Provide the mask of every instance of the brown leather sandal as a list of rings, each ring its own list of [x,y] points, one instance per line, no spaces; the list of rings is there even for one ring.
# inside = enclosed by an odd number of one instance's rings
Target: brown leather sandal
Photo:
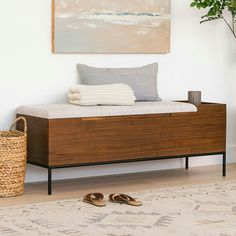
[[[104,195],[101,193],[92,193],[85,195],[83,199],[83,202],[91,204],[98,207],[102,207],[106,206],[106,204],[104,200]]]
[[[125,194],[110,194],[109,197],[109,201],[113,202],[114,203],[127,204],[133,206],[141,206],[142,204],[142,202],[136,199],[135,199],[132,197]]]

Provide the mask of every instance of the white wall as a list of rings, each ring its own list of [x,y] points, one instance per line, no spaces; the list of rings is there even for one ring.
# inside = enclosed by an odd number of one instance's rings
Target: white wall
[[[172,32],[171,53],[166,55],[53,55],[50,48],[51,32],[51,0],[8,0],[1,2],[0,17],[0,129],[7,129],[14,117],[16,107],[25,104],[35,104],[65,102],[65,94],[70,86],[76,83],[77,76],[75,66],[78,62],[96,66],[113,67],[138,66],[158,61],[160,63],[159,84],[160,95],[164,99],[185,99],[188,90],[202,90],[204,100],[208,101],[223,102],[228,104],[228,137],[227,144],[229,153],[228,161],[236,161],[236,127],[235,123],[236,111],[236,97],[235,93],[236,79],[236,42],[222,21],[200,25],[199,20],[202,12],[189,8],[190,0],[172,1]],[[146,163],[139,163],[83,168],[78,168],[55,171],[55,178],[64,178],[107,174],[181,167],[183,164],[181,160],[167,161],[158,161]],[[27,181],[40,181],[46,179],[46,171],[40,168],[29,166],[27,173]],[[205,165],[217,163],[222,159],[210,158],[196,158],[191,161],[191,165]]]

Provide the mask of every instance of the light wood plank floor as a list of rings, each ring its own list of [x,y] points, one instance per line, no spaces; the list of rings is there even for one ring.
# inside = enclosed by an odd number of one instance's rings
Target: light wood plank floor
[[[87,193],[98,191],[107,194],[114,192],[131,192],[149,190],[160,188],[173,187],[187,185],[193,185],[205,183],[211,183],[215,182],[236,180],[236,164],[229,164],[227,167],[227,177],[222,177],[222,166],[217,166],[195,167],[188,170],[182,169],[176,169],[141,173],[117,175],[109,176],[78,179],[68,180],[54,181],[53,186],[53,196],[47,196],[47,183],[45,182],[25,184],[25,195],[11,198],[0,199],[0,206],[5,206],[25,204],[66,199],[71,199],[81,197]]]

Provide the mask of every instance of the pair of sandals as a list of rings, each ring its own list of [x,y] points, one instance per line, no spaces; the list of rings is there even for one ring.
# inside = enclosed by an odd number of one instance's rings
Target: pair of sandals
[[[133,206],[141,206],[142,204],[142,202],[132,197],[125,194],[110,194],[109,197],[109,201],[114,203],[125,204]],[[91,193],[84,196],[83,202],[91,204],[95,206],[102,207],[106,206],[106,203],[104,199],[104,195],[101,193]]]

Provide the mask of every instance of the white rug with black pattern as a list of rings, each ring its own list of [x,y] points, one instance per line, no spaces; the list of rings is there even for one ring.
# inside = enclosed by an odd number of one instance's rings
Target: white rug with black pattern
[[[133,196],[142,200],[143,206],[139,207],[135,207],[107,202],[107,207],[99,208],[84,203],[79,199],[49,202],[11,207],[4,207],[0,208],[0,235],[7,236],[45,236],[115,236],[163,236],[167,235],[182,236],[188,235],[195,236],[236,236],[236,182],[231,181],[197,186],[163,189],[134,193]]]

